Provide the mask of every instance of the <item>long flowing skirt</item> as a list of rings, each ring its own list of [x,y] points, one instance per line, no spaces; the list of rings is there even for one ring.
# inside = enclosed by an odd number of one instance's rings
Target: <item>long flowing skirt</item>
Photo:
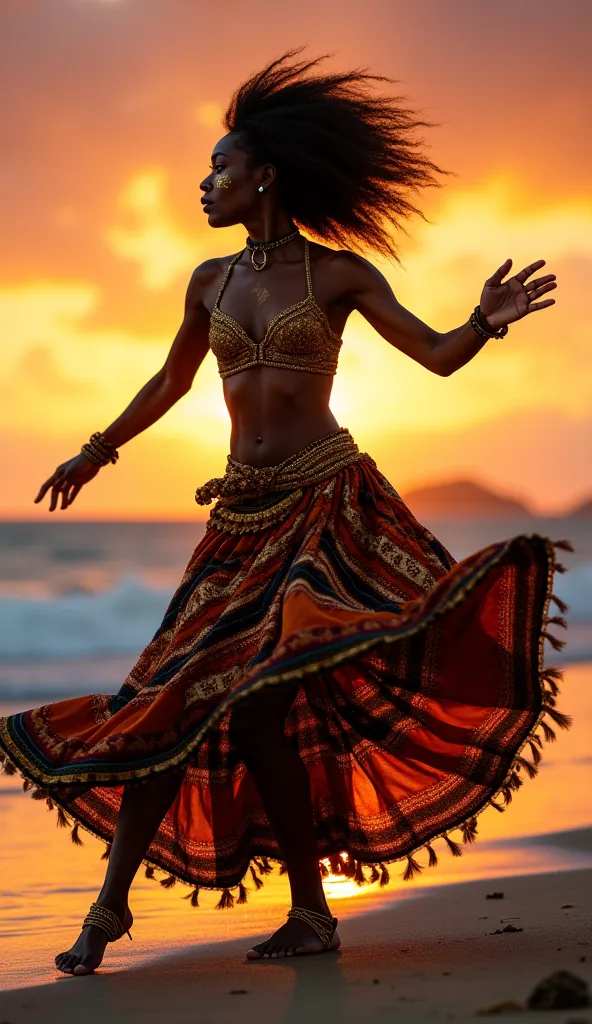
[[[458,562],[414,515],[367,455],[311,486],[293,492],[282,516],[264,528],[243,530],[233,522],[208,529],[193,554],[157,632],[115,695],[78,696],[0,719],[0,740],[6,772],[20,771],[33,796],[57,807],[60,822],[72,826],[74,842],[81,826],[110,843],[114,834],[124,786],[183,766],[182,785],[146,854],[147,875],[159,868],[168,873],[163,885],[179,880],[201,887],[223,890],[220,906],[233,905],[232,888],[238,885],[241,903],[247,898],[243,880],[256,883],[282,856],[252,777],[233,744],[228,723],[233,706],[253,692],[297,681],[300,685],[285,725],[309,773],[319,856],[360,882],[389,879],[386,864],[400,859],[407,880],[424,866],[437,858],[434,839],[456,855],[475,837],[479,812],[492,807],[502,810],[526,777],[536,774],[543,740],[553,738],[553,723],[565,728],[570,721],[554,707],[560,671],[542,664],[545,636],[557,649],[563,644],[547,632],[548,624],[565,625],[561,616],[549,617],[551,599],[564,611],[565,605],[551,593],[557,548],[572,546],[531,533],[495,543]]]

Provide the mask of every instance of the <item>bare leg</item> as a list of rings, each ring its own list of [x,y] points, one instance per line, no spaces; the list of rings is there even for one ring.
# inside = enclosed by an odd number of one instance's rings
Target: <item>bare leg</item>
[[[96,902],[116,913],[126,929],[130,928],[133,920],[128,904],[128,894],[135,875],[162,820],[178,792],[184,772],[179,770],[173,774],[155,775],[144,783],[125,787],[104,883]],[[65,973],[84,974],[91,973],[101,963],[107,943],[107,934],[95,926],[85,926],[71,949],[56,956],[55,961],[57,968]]]
[[[331,916],[322,886],[314,827],[308,772],[291,740],[284,734],[285,718],[300,686],[296,684],[271,687],[237,705],[231,720],[232,737],[246,766],[253,776],[287,868],[293,905]],[[257,945],[246,954],[249,959],[321,952],[323,946],[317,934],[305,923],[296,919],[290,919],[265,942]],[[334,949],[340,945],[337,933],[334,937]]]

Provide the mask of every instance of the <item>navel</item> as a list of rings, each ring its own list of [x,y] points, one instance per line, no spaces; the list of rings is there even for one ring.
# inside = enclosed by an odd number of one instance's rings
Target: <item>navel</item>
[[[256,442],[258,443],[262,443],[263,439],[262,436],[258,435],[256,437]]]

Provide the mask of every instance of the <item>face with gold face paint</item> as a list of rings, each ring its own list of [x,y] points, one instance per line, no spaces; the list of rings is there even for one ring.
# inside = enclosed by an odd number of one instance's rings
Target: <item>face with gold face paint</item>
[[[262,199],[275,177],[275,168],[269,164],[256,167],[249,166],[247,153],[236,144],[240,140],[230,133],[222,138],[213,148],[211,160],[211,173],[199,184],[204,194],[201,200],[210,226],[217,227],[232,226],[256,218],[260,213]],[[262,184],[264,189],[263,193],[258,190]]]

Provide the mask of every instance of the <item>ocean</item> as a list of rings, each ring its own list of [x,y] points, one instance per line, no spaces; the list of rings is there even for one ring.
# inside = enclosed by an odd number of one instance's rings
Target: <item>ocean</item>
[[[203,535],[204,524],[183,522],[69,522],[64,519],[53,522],[0,522],[0,700],[31,701],[51,699],[88,692],[116,692],[144,646],[153,636],[193,551]],[[571,571],[556,577],[555,592],[570,604],[568,645],[562,656],[569,661],[592,658],[592,521],[578,518],[529,519],[518,520],[503,519],[439,520],[425,523],[459,560],[481,547],[516,534],[537,532],[556,539],[569,538],[575,549],[573,554],[562,553],[562,560]]]

